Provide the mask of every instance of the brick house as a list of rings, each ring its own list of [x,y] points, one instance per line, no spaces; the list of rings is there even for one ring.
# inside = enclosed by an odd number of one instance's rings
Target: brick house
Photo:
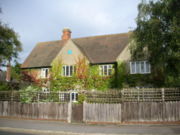
[[[76,62],[79,57],[84,57],[87,63],[91,65],[99,65],[99,73],[103,76],[107,76],[111,75],[112,68],[116,69],[114,65],[115,65],[120,61],[125,61],[129,64],[130,74],[137,74],[135,73],[143,74],[150,73],[150,64],[146,61],[130,61],[131,55],[130,57],[130,52],[129,48],[130,44],[130,36],[131,32],[118,34],[105,35],[99,36],[95,36],[79,38],[71,38],[71,29],[64,29],[61,38],[61,40],[45,42],[41,42],[37,44],[29,55],[24,62],[21,67],[24,70],[28,69],[29,74],[36,76],[38,78],[49,78],[49,72],[53,62],[61,58],[63,64],[62,71],[62,76],[70,77],[75,71]]]

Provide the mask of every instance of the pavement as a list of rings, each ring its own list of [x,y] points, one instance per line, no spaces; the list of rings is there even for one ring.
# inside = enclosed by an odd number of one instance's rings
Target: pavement
[[[67,123],[58,121],[37,120],[30,120],[16,119],[0,118],[0,135],[118,135],[168,135],[180,135],[180,125],[176,124],[166,125],[159,124],[153,125],[144,124],[146,125],[139,124],[129,125],[120,125],[122,124],[114,125],[93,125],[80,123],[72,124]]]

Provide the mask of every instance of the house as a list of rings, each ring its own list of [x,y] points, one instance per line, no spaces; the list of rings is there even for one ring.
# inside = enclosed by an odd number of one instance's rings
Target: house
[[[71,29],[64,29],[61,38],[61,40],[45,42],[41,42],[37,44],[29,55],[24,62],[21,67],[24,71],[28,69],[28,73],[32,76],[39,78],[48,78],[49,76],[50,69],[52,66],[53,62],[61,59],[63,65],[62,70],[62,76],[68,77],[72,76],[75,71],[75,66],[79,57],[84,57],[89,65],[99,65],[99,74],[103,76],[108,76],[112,74],[113,67],[116,71],[115,65],[120,61],[125,61],[130,63],[130,74],[143,73],[150,73],[150,64],[146,61],[136,61],[130,62],[130,57],[131,59],[129,47],[130,43],[130,36],[131,32],[118,34],[105,35],[99,36],[95,36],[79,38],[71,38]]]

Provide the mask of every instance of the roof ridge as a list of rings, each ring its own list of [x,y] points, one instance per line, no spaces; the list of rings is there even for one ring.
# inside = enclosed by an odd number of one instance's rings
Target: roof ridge
[[[109,36],[120,35],[128,35],[131,33],[129,32],[125,32],[123,33],[119,33],[109,34],[99,35],[91,36],[81,37],[75,38],[71,38],[71,40],[78,39],[92,38],[99,37]],[[37,42],[36,46],[37,45],[42,44],[45,44],[53,42],[59,42],[64,40],[52,40],[50,41]]]
[[[100,35],[90,36],[84,37],[72,38],[72,40],[75,39],[80,39],[87,38],[100,37],[108,36],[121,35],[129,35],[131,33],[129,32],[125,32],[127,33],[122,33],[108,34]]]
[[[37,46],[39,44],[48,43],[62,41],[60,40],[53,40],[49,41],[37,42]]]

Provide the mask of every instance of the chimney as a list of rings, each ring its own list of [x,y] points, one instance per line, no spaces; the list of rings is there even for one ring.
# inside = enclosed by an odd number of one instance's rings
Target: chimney
[[[10,61],[7,65],[6,77],[6,81],[9,82],[10,82],[11,78],[11,66]]]
[[[71,38],[71,30],[68,28],[64,28],[62,32],[63,32],[63,34],[61,38],[63,40],[67,40]]]

